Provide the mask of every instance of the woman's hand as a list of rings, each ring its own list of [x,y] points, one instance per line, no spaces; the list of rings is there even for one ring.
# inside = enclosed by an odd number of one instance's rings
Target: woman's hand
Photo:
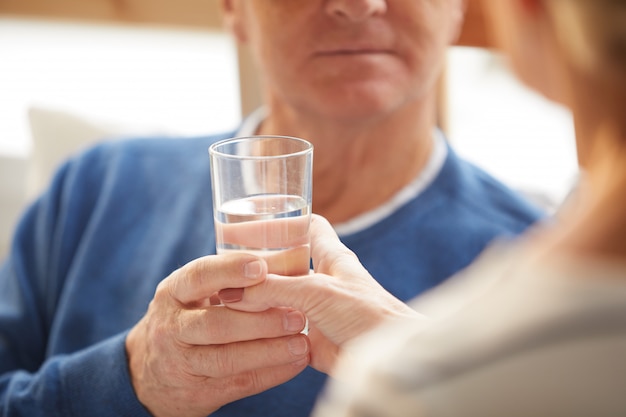
[[[323,217],[314,215],[311,227],[311,250],[315,273],[305,276],[291,277],[268,274],[267,279],[257,285],[241,288],[224,290],[219,293],[222,302],[230,308],[250,312],[259,312],[278,307],[288,307],[303,312],[310,322],[311,358],[311,366],[325,373],[330,373],[341,349],[348,342],[388,320],[420,317],[418,313],[386,291],[367,271],[360,263],[356,255],[342,244],[331,226]]]

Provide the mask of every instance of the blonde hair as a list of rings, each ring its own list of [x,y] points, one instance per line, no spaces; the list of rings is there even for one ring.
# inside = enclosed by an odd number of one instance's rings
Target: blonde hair
[[[602,77],[610,77],[606,81],[626,85],[626,0],[551,0],[546,3],[554,9],[554,15],[560,35],[560,41],[565,50],[569,53],[573,62],[585,70]]]

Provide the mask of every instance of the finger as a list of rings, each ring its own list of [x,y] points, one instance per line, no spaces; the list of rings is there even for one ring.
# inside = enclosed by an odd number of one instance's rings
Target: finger
[[[225,378],[220,381],[223,388],[223,402],[227,403],[235,401],[245,397],[260,393],[289,381],[296,376],[306,368],[309,362],[308,357],[292,363],[291,363],[244,373]]]
[[[303,330],[307,320],[302,313],[288,309],[277,308],[253,313],[230,309],[223,306],[216,306],[206,309],[186,310],[181,312],[176,324],[178,328],[176,332],[176,338],[181,342],[188,345],[206,345],[227,343],[285,336],[299,333]]]
[[[340,347],[326,338],[324,334],[319,331],[315,326],[311,326],[308,336],[310,342],[313,347],[310,356],[310,366],[320,371],[330,375],[332,370],[340,355]]]
[[[303,361],[308,362],[310,349],[310,342],[306,336],[300,334],[286,337],[262,339],[220,345],[191,347],[186,356],[190,370],[195,375],[213,378],[223,378],[260,369],[286,365],[293,365],[300,366]]]
[[[313,262],[315,272],[324,273],[330,275],[341,275],[341,272],[348,271],[352,272],[367,273],[365,269],[360,263],[356,255],[341,242],[338,237],[332,226],[324,217],[315,214],[312,216],[311,229],[311,255]]]
[[[209,299],[213,294],[224,288],[238,288],[256,284],[265,278],[267,271],[267,265],[265,261],[253,255],[245,253],[230,253],[232,254],[207,256],[193,260],[176,271],[163,282],[171,296],[179,302],[185,305],[196,304],[206,304],[205,300]]]
[[[289,307],[297,311],[305,312],[307,316],[318,305],[323,302],[332,302],[338,300],[336,291],[341,291],[337,285],[338,281],[333,277],[320,274],[316,274],[305,277],[292,277],[269,274],[266,280],[255,286],[249,287],[244,290],[233,290],[223,291],[219,293],[222,302],[227,308],[245,312],[261,312],[269,309],[281,307]]]

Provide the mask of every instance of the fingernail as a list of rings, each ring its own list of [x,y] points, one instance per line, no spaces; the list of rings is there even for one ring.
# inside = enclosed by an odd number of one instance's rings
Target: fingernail
[[[301,312],[297,311],[291,311],[284,316],[284,327],[286,331],[294,332],[299,331],[303,329],[305,324],[305,317]]]
[[[263,266],[261,262],[257,260],[256,260],[246,264],[244,268],[244,274],[246,278],[254,279],[258,278],[261,274],[263,270]]]
[[[299,356],[303,355],[308,352],[308,344],[304,338],[304,337],[299,336],[291,338],[288,342],[288,348],[291,354],[295,356]]]
[[[227,289],[223,289],[219,291],[218,295],[222,302],[227,303],[234,303],[243,300],[243,288],[229,288]]]

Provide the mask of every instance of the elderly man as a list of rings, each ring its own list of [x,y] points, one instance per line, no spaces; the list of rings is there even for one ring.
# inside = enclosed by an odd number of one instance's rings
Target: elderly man
[[[11,415],[253,416],[307,416],[326,377],[306,365],[311,361],[309,337],[300,333],[306,320],[300,312],[280,307],[252,314],[209,303],[211,295],[224,288],[244,286],[264,279],[267,265],[253,256],[213,256],[215,247],[207,147],[217,139],[254,134],[284,134],[309,139],[315,146],[313,210],[329,219],[344,242],[388,291],[402,300],[412,298],[465,266],[496,237],[518,234],[542,215],[489,175],[457,157],[435,126],[436,84],[448,46],[457,38],[464,11],[463,0],[223,0],[225,19],[237,40],[251,46],[263,84],[264,107],[247,118],[236,132],[177,141],[159,138],[111,142],[91,149],[61,167],[49,189],[25,214],[15,235],[11,253],[0,271],[0,406]]]

